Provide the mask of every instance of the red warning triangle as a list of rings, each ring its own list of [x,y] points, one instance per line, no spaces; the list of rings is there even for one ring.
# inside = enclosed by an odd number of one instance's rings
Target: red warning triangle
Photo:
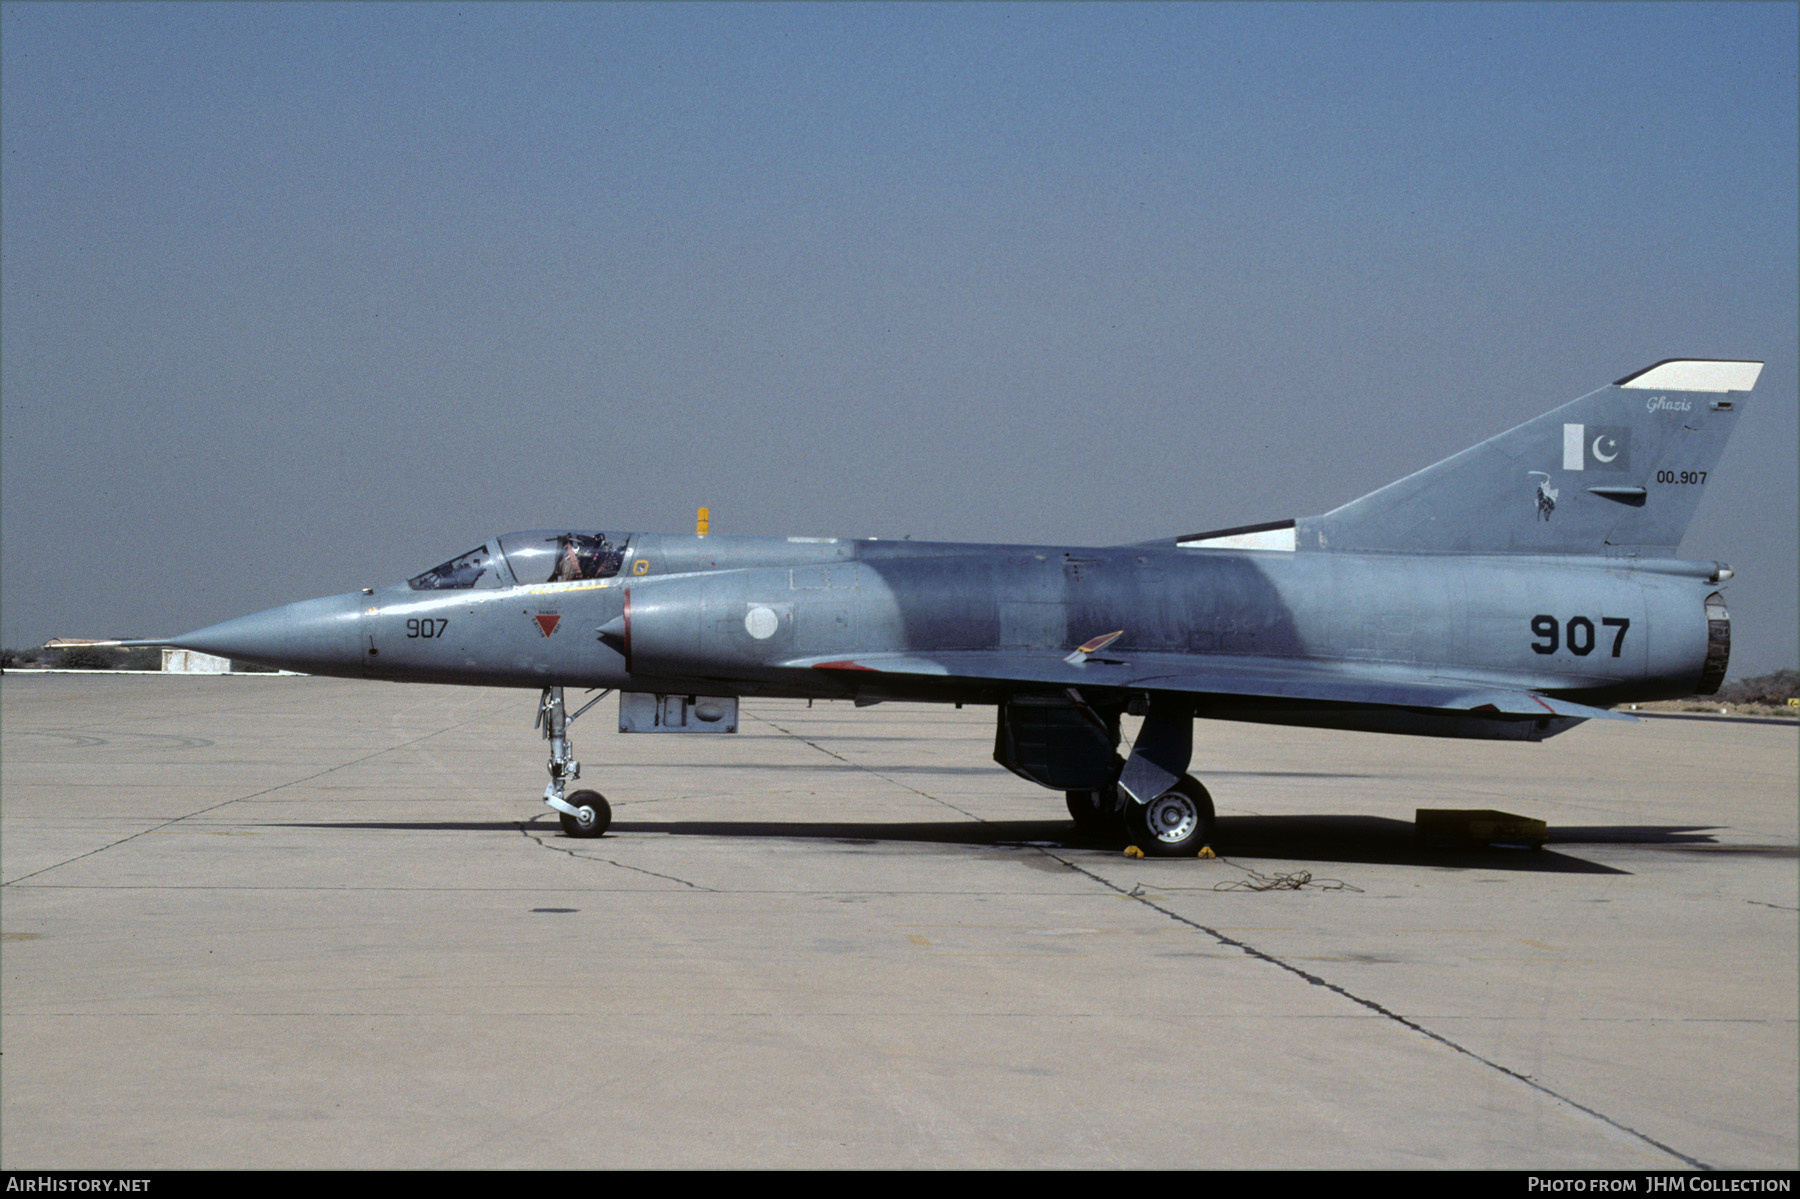
[[[548,637],[554,632],[560,621],[560,614],[552,613],[538,613],[534,618],[543,636]]]

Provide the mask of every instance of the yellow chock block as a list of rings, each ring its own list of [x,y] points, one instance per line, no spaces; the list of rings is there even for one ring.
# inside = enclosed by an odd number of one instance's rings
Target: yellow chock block
[[[1547,825],[1544,821],[1493,810],[1416,809],[1414,834],[1421,844],[1435,840],[1482,846],[1496,844],[1522,845],[1539,850],[1547,841]]]
[[[1203,846],[1199,851],[1197,855],[1198,859],[1208,860],[1213,859],[1217,857],[1210,846]]]
[[[1123,852],[1125,857],[1135,859],[1141,859],[1145,856],[1143,850],[1135,845],[1128,845]]]

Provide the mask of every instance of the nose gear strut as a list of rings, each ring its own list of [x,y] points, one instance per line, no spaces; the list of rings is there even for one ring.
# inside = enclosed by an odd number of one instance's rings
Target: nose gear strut
[[[580,778],[580,764],[573,756],[573,746],[567,735],[567,726],[612,692],[609,688],[595,696],[572,714],[566,714],[563,689],[560,685],[543,688],[534,726],[541,728],[544,738],[550,742],[550,756],[546,765],[551,779],[543,795],[545,804],[558,811],[564,831],[568,836],[589,838],[602,836],[610,822],[610,807],[599,793],[589,790],[577,791],[564,798],[566,782]]]

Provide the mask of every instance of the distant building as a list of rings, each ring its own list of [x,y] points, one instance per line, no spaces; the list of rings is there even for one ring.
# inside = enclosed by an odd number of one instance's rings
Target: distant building
[[[166,672],[199,673],[230,673],[232,664],[229,659],[186,649],[164,648],[162,652],[162,670]]]

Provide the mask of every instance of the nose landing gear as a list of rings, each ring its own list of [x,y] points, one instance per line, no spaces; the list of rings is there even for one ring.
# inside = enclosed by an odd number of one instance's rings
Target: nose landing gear
[[[567,726],[610,693],[612,689],[604,690],[572,715],[566,714],[563,687],[552,686],[543,688],[535,724],[550,743],[551,751],[547,766],[551,781],[544,791],[544,802],[559,813],[560,822],[566,835],[578,838],[597,838],[604,834],[611,822],[611,809],[604,797],[593,790],[579,790],[564,798],[565,783],[580,777],[580,763],[574,759],[572,742],[567,737]]]
[[[592,790],[578,790],[567,797],[566,803],[575,810],[573,814],[559,810],[560,823],[566,835],[578,838],[594,838],[602,836],[611,823],[611,807],[602,795]]]

